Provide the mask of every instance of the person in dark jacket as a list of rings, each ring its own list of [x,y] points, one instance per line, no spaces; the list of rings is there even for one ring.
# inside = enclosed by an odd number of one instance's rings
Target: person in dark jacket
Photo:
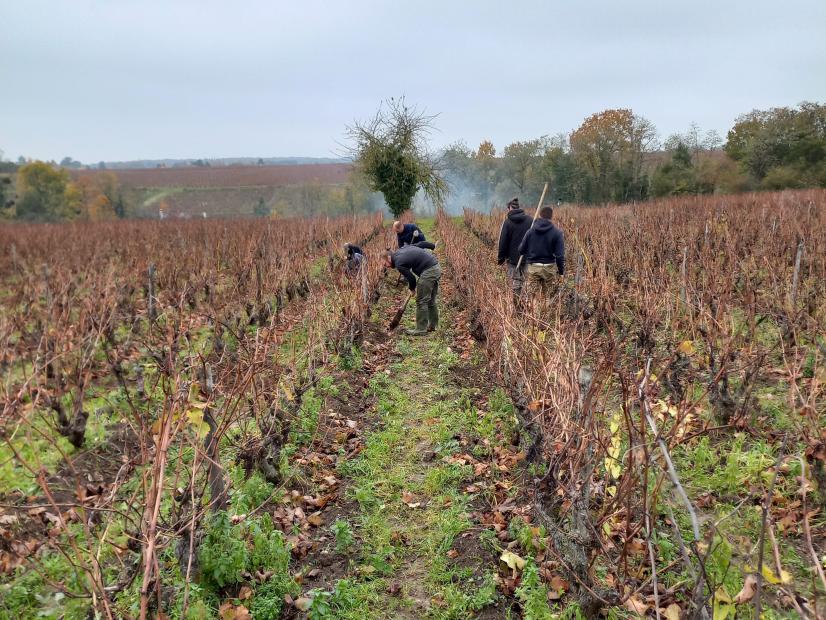
[[[345,274],[351,276],[357,274],[360,270],[366,258],[361,248],[360,247],[350,243],[345,243],[344,247],[346,254]]]
[[[524,255],[527,266],[527,275],[528,287],[532,290],[542,290],[544,298],[548,296],[557,281],[557,271],[559,276],[564,275],[565,257],[563,232],[551,223],[553,211],[552,207],[546,206],[540,209],[538,217],[519,245],[518,251],[520,255]]]
[[[507,276],[512,288],[515,302],[518,302],[522,290],[526,266],[523,260],[520,265],[519,246],[526,233],[531,227],[532,220],[520,207],[518,198],[514,198],[507,203],[508,213],[500,232],[498,248],[498,264],[501,265],[507,262]]]
[[[395,221],[392,228],[397,235],[398,248],[402,248],[406,245],[417,245],[423,242],[426,242],[426,237],[416,224],[412,223],[407,224],[403,224],[399,221]],[[433,248],[425,248],[429,249]]]
[[[437,300],[438,288],[441,275],[441,268],[435,255],[423,249],[410,245],[406,245],[394,252],[388,251],[383,254],[385,267],[397,269],[407,281],[410,291],[416,293],[416,329],[406,332],[411,335],[423,335],[437,328],[439,320]]]

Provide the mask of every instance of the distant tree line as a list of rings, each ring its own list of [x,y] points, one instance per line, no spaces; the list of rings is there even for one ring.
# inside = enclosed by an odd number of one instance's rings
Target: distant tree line
[[[11,199],[11,176],[0,177],[0,197],[1,213],[4,217],[33,221],[82,220],[100,220],[126,217],[125,203],[116,176],[111,173],[103,173],[92,176],[82,176],[73,180],[66,169],[43,162],[36,161],[21,165],[17,170],[15,182],[16,199]]]
[[[502,204],[516,193],[529,201],[538,199],[545,181],[551,182],[551,200],[582,203],[624,202],[678,194],[731,193],[740,191],[826,186],[826,105],[805,102],[796,108],[777,108],[740,115],[725,141],[714,131],[703,132],[693,124],[686,133],[671,135],[661,143],[653,123],[627,109],[611,109],[590,116],[572,133],[511,143],[499,153],[489,141],[482,142],[475,150],[462,143],[454,144],[443,152],[442,168],[451,192],[448,204],[453,206]]]
[[[527,203],[537,200],[546,181],[551,183],[550,201],[586,203],[627,202],[668,195],[723,193],[764,189],[826,187],[826,105],[804,102],[798,106],[758,110],[739,116],[724,140],[714,131],[704,132],[695,124],[684,133],[671,135],[661,142],[653,123],[627,109],[610,109],[589,116],[571,133],[514,142],[498,153],[492,143],[484,140],[475,150],[460,142],[444,150],[438,163],[428,152],[425,137],[432,128],[432,118],[406,105],[403,99],[388,101],[371,120],[348,127],[352,155],[361,173],[345,184],[325,185],[313,182],[275,189],[244,209],[257,217],[353,213],[380,208],[376,192],[381,192],[394,214],[409,208],[419,190],[435,203],[445,202],[449,207],[501,205],[516,193]],[[59,164],[19,159],[17,164],[4,161],[0,151],[0,217],[30,220],[101,219],[125,217],[128,211],[116,176],[109,171],[73,179],[67,170],[80,168],[83,164],[67,156]],[[209,167],[209,160],[195,160],[191,165]]]

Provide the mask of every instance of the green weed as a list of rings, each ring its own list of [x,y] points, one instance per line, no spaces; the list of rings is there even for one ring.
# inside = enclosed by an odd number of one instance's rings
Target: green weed
[[[347,552],[353,546],[355,541],[352,530],[347,522],[341,519],[337,519],[330,528],[335,538],[335,547],[337,552],[342,554]]]
[[[515,593],[522,606],[524,620],[555,620],[548,603],[548,592],[547,588],[540,578],[537,566],[532,560],[528,558],[523,572],[521,584]]]

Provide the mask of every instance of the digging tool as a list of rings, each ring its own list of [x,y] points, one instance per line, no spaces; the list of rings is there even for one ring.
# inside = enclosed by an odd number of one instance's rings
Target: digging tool
[[[395,315],[391,321],[389,325],[389,330],[395,329],[399,324],[405,311],[407,306],[412,298],[414,293],[411,291],[407,297],[404,303],[397,311]]]
[[[538,216],[539,211],[542,206],[548,187],[547,181],[544,185],[543,191],[540,198],[537,206],[535,212],[529,232],[532,229]],[[524,257],[524,255],[520,255],[519,260],[516,266],[517,271],[520,268]]]

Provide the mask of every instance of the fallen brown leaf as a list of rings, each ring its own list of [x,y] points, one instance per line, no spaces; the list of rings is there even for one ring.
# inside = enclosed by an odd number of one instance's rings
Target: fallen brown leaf
[[[295,607],[301,611],[308,611],[312,605],[312,599],[305,597],[299,597],[301,598],[295,599],[293,603]]]
[[[644,616],[649,608],[649,605],[640,599],[638,595],[633,595],[627,599],[624,603],[624,607],[628,610],[641,616]]]
[[[757,587],[757,580],[756,576],[752,574],[748,574],[745,579],[744,585],[739,593],[734,598],[734,603],[739,604],[750,601],[756,593]]]

